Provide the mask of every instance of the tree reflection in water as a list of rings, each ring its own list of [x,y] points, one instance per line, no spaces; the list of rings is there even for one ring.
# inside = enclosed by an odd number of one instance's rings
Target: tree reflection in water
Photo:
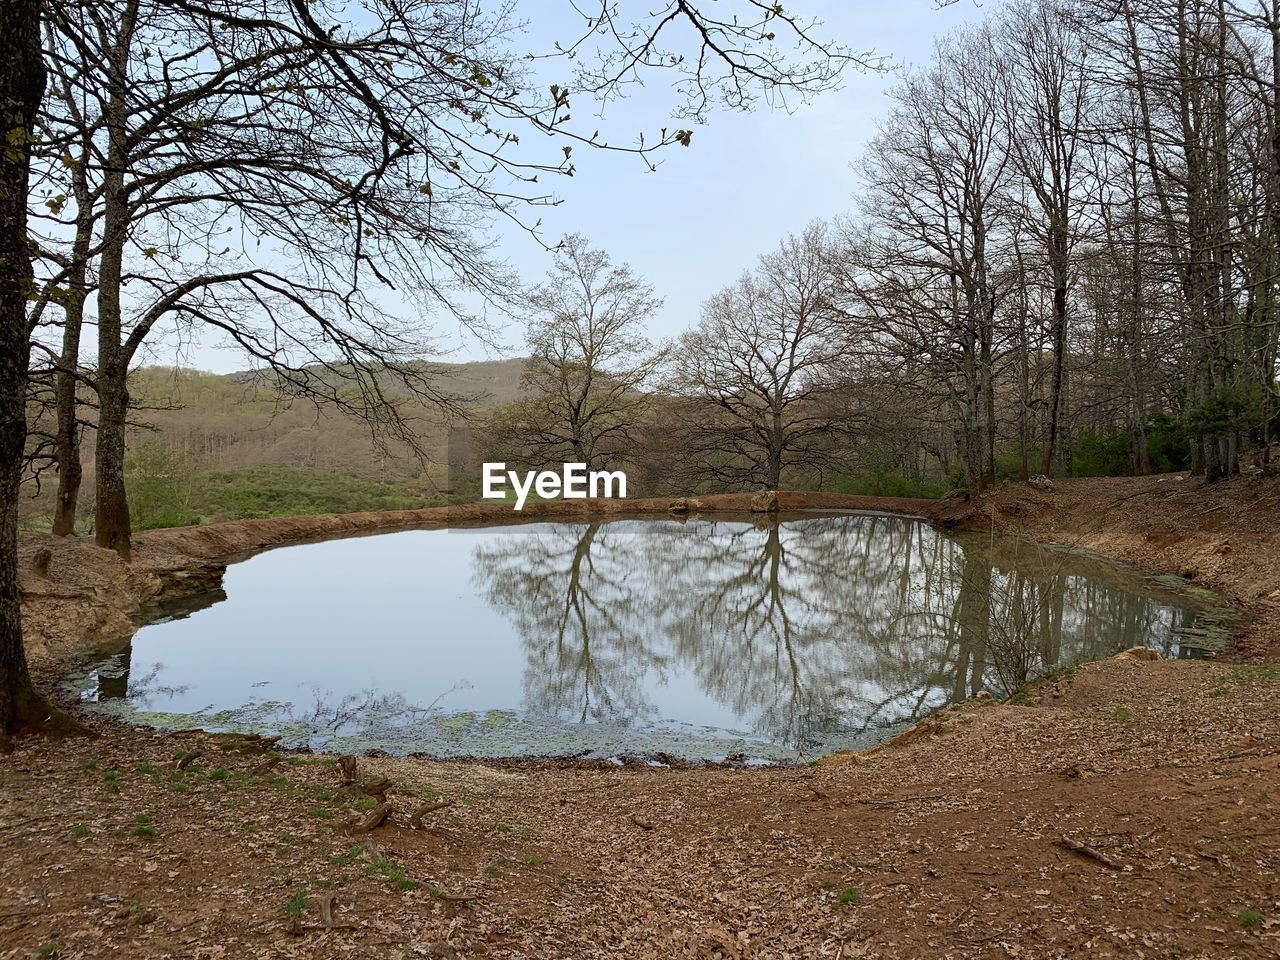
[[[742,750],[761,757],[804,756],[881,740],[899,726],[985,689],[1004,697],[1039,672],[1141,643],[1156,643],[1166,657],[1175,651],[1172,630],[1186,614],[1171,596],[1152,597],[1151,587],[1110,564],[1017,540],[941,532],[914,520],[882,516],[806,514],[775,520],[622,520],[598,524],[548,523],[484,531],[476,544],[453,539],[453,593],[385,592],[375,622],[359,624],[385,636],[368,674],[300,669],[285,656],[292,649],[324,660],[325,643],[349,653],[351,636],[321,618],[300,616],[291,645],[240,645],[244,664],[206,681],[199,656],[184,658],[171,679],[191,683],[191,690],[162,684],[162,659],[167,641],[158,637],[134,663],[128,645],[81,677],[74,692],[107,708],[147,710],[152,722],[282,731],[289,742],[350,749],[428,750],[442,755],[654,751],[716,757]],[[253,617],[268,608],[294,630],[290,604],[313,602],[304,589],[277,601],[269,578],[257,584],[264,604],[219,622],[244,625],[248,638],[271,637]],[[442,640],[474,631],[475,655],[449,659],[417,633],[425,609],[451,624],[434,631]],[[411,562],[418,544],[444,552],[440,531],[387,544],[399,562]],[[276,575],[296,578],[298,568],[281,564]],[[349,584],[356,606],[367,585]],[[457,572],[456,561],[469,555],[470,567]]]
[[[73,675],[72,684],[79,699],[95,701],[101,703],[127,699],[137,707],[185,693],[190,684],[163,684],[161,678],[166,666],[161,662],[152,663],[147,671],[140,675],[134,673],[132,661],[133,651],[132,640],[127,640],[95,663],[78,682]]]
[[[636,548],[642,540],[620,524],[554,525],[542,532],[513,533],[479,545],[473,553],[474,583],[492,605],[510,617],[523,642],[528,665],[525,674],[525,707],[530,712],[578,721],[631,721],[653,716],[653,708],[646,695],[646,675],[662,679],[669,659],[656,643],[650,619],[654,591],[637,564]]]
[[[778,522],[613,522],[605,524],[551,524],[501,536],[476,548],[473,559],[474,580],[491,604],[511,619],[524,645],[526,707],[566,719],[626,722],[657,718],[645,693],[673,672],[691,673],[705,695],[729,709],[751,733],[804,755],[877,729],[895,726],[986,689],[1006,696],[1030,676],[1063,662],[1094,658],[1135,643],[1169,639],[1175,611],[1108,582],[1071,573],[1069,558],[1059,552],[971,535],[953,537],[906,518],[844,515]]]

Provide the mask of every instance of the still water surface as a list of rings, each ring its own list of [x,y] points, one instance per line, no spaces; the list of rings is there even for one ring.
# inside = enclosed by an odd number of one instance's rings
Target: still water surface
[[[412,531],[274,550],[228,568],[222,593],[203,598],[211,607],[141,628],[128,647],[75,678],[81,699],[145,724],[282,732],[287,743],[334,750],[495,756],[669,754],[687,758],[796,759],[877,742],[928,713],[985,689],[1002,696],[1036,673],[1143,643],[1176,657],[1174,630],[1194,615],[1125,569],[1020,541],[943,533],[908,518],[845,514],[761,520],[616,521],[602,524],[548,523],[468,530]]]

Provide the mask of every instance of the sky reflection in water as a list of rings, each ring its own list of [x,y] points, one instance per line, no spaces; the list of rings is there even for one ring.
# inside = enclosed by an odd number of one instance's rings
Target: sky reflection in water
[[[464,531],[413,531],[270,551],[227,570],[224,603],[140,630],[129,647],[79,680],[82,698],[160,725],[267,728],[317,748],[466,755],[670,753],[689,758],[796,758],[874,743],[931,711],[984,689],[1005,694],[1028,674],[1144,643],[1176,656],[1173,629],[1192,614],[1146,594],[1141,579],[1118,568],[1017,541],[945,534],[916,521],[882,516],[844,515],[767,521],[618,521],[602,524],[545,523]]]

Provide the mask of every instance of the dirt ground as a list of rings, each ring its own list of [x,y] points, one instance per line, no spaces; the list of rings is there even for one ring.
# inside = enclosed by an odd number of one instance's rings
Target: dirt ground
[[[1251,618],[1222,662],[1112,658],[1042,682],[1017,706],[980,699],[936,715],[882,748],[788,770],[674,769],[637,764],[475,763],[361,757],[352,787],[334,757],[283,756],[257,740],[197,733],[161,735],[90,718],[102,736],[61,741],[25,740],[0,765],[0,956],[133,957],[853,958],[1024,957],[1264,958],[1280,956],[1280,666],[1273,663],[1280,594],[1280,480],[1237,481],[1208,488],[1185,478],[1059,481],[1050,491],[1011,486],[974,503],[883,503],[946,523],[1024,532],[1179,573],[1240,602]],[[128,617],[146,598],[215,580],[223,562],[266,545],[429,521],[365,517],[245,523],[147,534],[130,569],[89,547],[33,538],[24,550],[53,549],[48,575],[24,580],[37,669],[49,677],[71,652],[129,630]],[[386,823],[361,833],[359,822],[382,813],[381,795],[392,810]]]

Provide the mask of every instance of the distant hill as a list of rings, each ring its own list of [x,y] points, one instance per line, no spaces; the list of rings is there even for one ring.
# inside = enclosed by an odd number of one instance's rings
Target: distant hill
[[[478,413],[513,401],[521,396],[521,379],[526,361],[524,357],[512,359],[455,363],[423,363],[422,368],[438,386],[442,393],[476,398],[475,408]],[[263,383],[264,375],[256,371],[237,372],[224,375],[211,374],[189,368],[149,367],[136,370],[132,376],[138,383],[151,382],[158,379],[178,384],[184,376],[210,377],[239,385]],[[395,389],[395,377],[389,375],[381,382]]]
[[[415,433],[428,458],[425,468],[403,443],[378,443],[365,423],[304,400],[286,398],[256,373],[214,374],[189,368],[146,367],[131,374],[130,388],[135,408],[131,417],[127,478],[138,528],[208,520],[349,510],[410,507],[439,502],[448,485],[448,425],[439,409],[409,403]],[[429,369],[442,393],[472,398],[466,412],[478,420],[493,408],[520,398],[524,359],[432,364]],[[50,514],[55,479],[45,476],[39,496],[25,500],[22,511],[26,525],[40,527]],[[94,431],[86,428],[83,438],[84,478],[81,517],[92,516]]]
[[[483,410],[513,402],[523,395],[521,380],[526,362],[524,358],[497,361],[482,361],[441,366],[443,383],[458,382],[458,392],[477,390],[484,392],[484,398],[478,406]]]
[[[405,448],[381,449],[365,423],[305,400],[285,398],[255,374],[216,375],[185,368],[141,368],[130,378],[138,425],[130,437],[136,446],[150,435],[210,470],[258,467],[292,467],[342,472],[373,479],[403,478],[420,474],[422,469]],[[467,409],[477,417],[519,397],[523,359],[455,364],[431,364],[431,374],[442,393],[473,398]],[[419,439],[432,462],[447,462],[447,427],[442,413],[430,406],[409,405]]]

